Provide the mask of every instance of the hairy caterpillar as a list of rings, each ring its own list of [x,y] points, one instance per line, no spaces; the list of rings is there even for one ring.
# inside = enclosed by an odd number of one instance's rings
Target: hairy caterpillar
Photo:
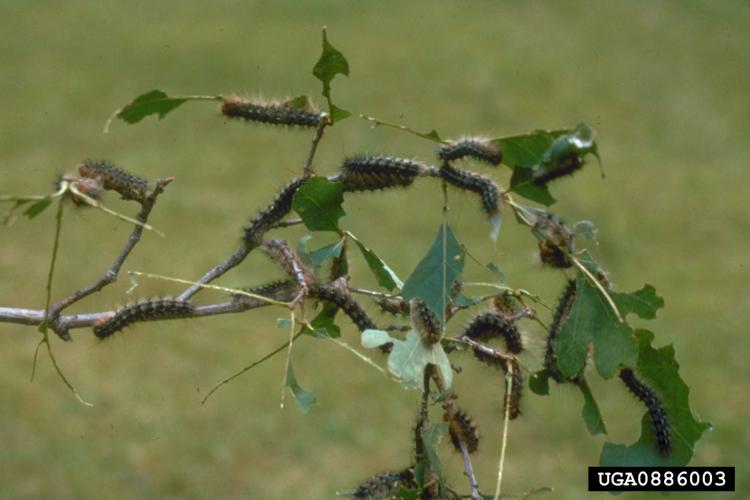
[[[91,178],[79,178],[70,173],[66,173],[59,176],[55,184],[55,191],[59,191],[64,181],[71,184],[80,192],[95,200],[100,200],[102,195],[102,185],[97,179]],[[90,206],[82,198],[68,191],[67,195],[72,202],[76,207],[85,207]]]
[[[440,177],[450,184],[460,189],[467,190],[479,194],[481,197],[482,207],[485,213],[490,217],[496,216],[499,211],[499,190],[496,184],[490,179],[481,175],[461,169],[456,168],[446,164],[440,168]]]
[[[293,278],[300,288],[302,293],[306,293],[314,281],[311,271],[307,269],[294,252],[292,251],[284,240],[267,240],[263,242],[263,250],[273,259],[280,264],[286,273]]]
[[[476,137],[464,137],[450,143],[440,145],[437,152],[439,158],[445,162],[449,162],[461,159],[465,157],[471,157],[485,162],[492,165],[497,165],[501,163],[502,159],[502,154],[496,145],[485,139]]]
[[[459,409],[452,414],[446,411],[443,417],[445,421],[449,423],[449,432],[452,444],[457,451],[461,452],[461,443],[465,444],[468,453],[473,453],[478,450],[479,442],[479,438],[476,427],[468,415]]]
[[[412,489],[417,487],[416,481],[413,468],[408,468],[398,472],[387,472],[376,475],[368,479],[360,485],[354,493],[350,494],[350,498],[373,500],[395,498],[395,495],[402,489]]]
[[[309,127],[317,127],[323,118],[321,113],[278,103],[263,103],[247,101],[237,97],[229,97],[223,100],[221,110],[222,114],[229,118],[236,118],[263,123],[292,126]]]
[[[285,186],[277,195],[273,202],[254,216],[244,229],[244,238],[247,244],[257,243],[264,233],[273,225],[278,222],[286,216],[292,208],[293,198],[297,190],[308,180],[309,176],[301,176],[294,179]]]
[[[407,187],[411,185],[416,177],[423,174],[426,170],[426,165],[412,160],[386,156],[358,156],[345,159],[340,169],[340,174],[338,180],[342,183],[344,191],[351,192],[376,190],[400,186]]]
[[[107,161],[97,160],[86,160],[78,166],[79,175],[86,178],[96,179],[105,190],[113,190],[119,193],[124,200],[134,200],[142,203],[145,201],[148,191],[148,182],[143,178],[128,172]]]
[[[354,299],[348,291],[343,291],[336,287],[331,285],[317,285],[312,289],[312,294],[321,300],[332,303],[337,306],[345,312],[360,331],[377,328],[365,311]]]
[[[473,319],[465,331],[463,335],[473,340],[482,342],[501,335],[505,340],[509,352],[517,354],[523,351],[523,343],[521,335],[515,324],[498,314],[491,312],[487,312],[478,315]]]
[[[409,303],[399,296],[390,297],[386,296],[375,298],[376,302],[382,311],[395,315],[408,315],[410,312],[410,308]]]
[[[193,312],[193,306],[190,302],[166,298],[159,298],[157,299],[147,300],[125,306],[117,311],[114,316],[98,324],[93,327],[94,334],[101,339],[106,338],[135,322],[182,318],[190,316]]]
[[[516,419],[520,414],[520,401],[523,394],[523,386],[524,380],[520,365],[515,357],[511,358],[504,356],[493,350],[483,349],[475,345],[473,352],[477,359],[491,366],[501,368],[507,375],[509,365],[512,365],[513,372],[512,375],[512,384],[510,398],[510,404],[508,410],[510,419]],[[508,384],[506,379],[505,386],[506,395],[507,397]],[[503,398],[505,408],[506,397]]]
[[[542,262],[556,268],[568,268],[574,265],[569,255],[575,251],[575,247],[572,233],[558,217],[548,213],[539,217],[531,230],[540,238],[539,244],[540,258]]]
[[[410,310],[410,315],[413,326],[424,342],[430,344],[435,344],[439,342],[441,338],[441,331],[439,322],[433,313],[422,300],[418,298],[414,298],[409,302]]]
[[[291,295],[299,289],[297,283],[291,280],[276,280],[254,287],[244,288],[243,291],[276,300],[289,300]],[[257,299],[241,294],[233,294],[232,297],[235,302],[255,301]]]
[[[671,439],[671,427],[667,412],[661,400],[654,391],[637,378],[632,369],[625,368],[620,371],[619,376],[630,392],[638,398],[647,408],[654,430],[658,448],[660,453],[666,455],[670,453],[672,444]]]
[[[574,151],[559,158],[556,163],[546,164],[542,164],[538,170],[533,173],[532,180],[536,185],[543,185],[553,180],[567,175],[571,175],[582,167],[584,163],[582,157]]]
[[[569,382],[577,383],[580,373],[570,378],[563,376],[557,367],[557,357],[554,351],[554,342],[568,318],[572,307],[576,299],[576,280],[569,280],[560,297],[547,338],[544,362],[544,366],[549,376],[558,383]]]

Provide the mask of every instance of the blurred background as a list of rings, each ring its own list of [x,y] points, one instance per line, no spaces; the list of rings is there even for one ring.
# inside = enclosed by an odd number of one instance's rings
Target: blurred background
[[[600,229],[598,245],[590,245],[620,290],[630,291],[650,282],[666,300],[666,308],[649,324],[660,345],[674,343],[695,412],[716,427],[698,442],[694,465],[736,465],[739,491],[749,492],[750,332],[748,184],[750,180],[750,4],[741,1],[511,2],[143,2],[2,2],[0,39],[0,193],[50,192],[56,177],[86,158],[106,158],[148,178],[176,176],[150,218],[168,237],[146,234],[124,268],[194,279],[237,247],[243,224],[302,166],[311,133],[225,121],[211,102],[188,103],[164,119],[129,125],[117,121],[106,136],[101,130],[110,112],[156,87],[173,94],[309,95],[321,105],[320,84],[310,73],[320,53],[320,28],[326,24],[331,42],[349,58],[351,76],[333,81],[333,97],[340,107],[453,137],[470,132],[496,136],[588,123],[597,130],[606,179],[602,180],[595,163],[551,188],[560,202],[553,209],[567,221],[592,220]],[[94,408],[81,406],[56,376],[47,356],[41,354],[35,382],[29,383],[33,351],[40,337],[34,328],[0,323],[0,498],[334,498],[375,473],[408,465],[418,393],[405,390],[333,343],[304,338],[294,345],[294,364],[301,385],[316,394],[319,404],[304,416],[290,398],[278,408],[285,356],[277,356],[221,390],[202,407],[199,401],[215,383],[284,342],[288,332],[274,327],[283,310],[271,309],[233,316],[140,325],[102,344],[87,330],[75,330],[73,344],[52,340],[60,366]],[[511,424],[503,491],[520,493],[544,486],[555,488],[546,498],[584,498],[587,465],[596,465],[604,437],[589,437],[580,416],[582,399],[574,388],[553,387],[549,398],[526,393],[523,417]],[[349,197],[343,224],[379,253],[405,280],[431,243],[440,222],[441,193],[437,183],[426,181],[409,190]],[[566,276],[539,265],[534,238],[508,215],[496,246],[474,198],[452,190],[449,220],[459,238],[481,262],[495,262],[512,286],[532,289],[553,305]],[[0,306],[42,308],[54,225],[52,210],[35,219],[0,228]],[[65,216],[54,299],[99,278],[123,244],[131,227],[95,210],[69,210]],[[500,443],[500,375],[467,361],[456,382],[461,406],[475,417],[483,437],[475,465],[483,490],[493,491]],[[435,144],[351,117],[328,131],[315,162],[321,172],[334,172],[345,155],[366,152],[433,160]],[[637,440],[642,409],[619,383],[593,382],[614,442]],[[255,254],[220,284],[253,285],[280,273]],[[124,278],[70,311],[89,312],[131,302]],[[445,447],[444,459],[453,485],[467,491],[461,457]],[[174,294],[181,289],[169,283],[141,280],[136,297]],[[530,326],[528,368],[540,363],[541,332]],[[352,267],[353,282],[374,286],[360,259]],[[343,340],[359,347],[357,331],[342,317]],[[466,278],[486,281],[492,277],[467,260]],[[509,169],[478,168],[507,186]],[[108,196],[107,204],[132,215],[136,208]],[[205,292],[198,302],[219,301],[222,294]],[[305,232],[295,227],[284,234],[294,242]],[[331,241],[315,235],[314,247]]]

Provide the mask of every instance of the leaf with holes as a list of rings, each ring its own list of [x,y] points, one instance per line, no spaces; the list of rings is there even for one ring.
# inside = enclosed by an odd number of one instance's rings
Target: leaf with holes
[[[331,231],[340,232],[338,221],[345,213],[342,207],[343,199],[342,183],[330,181],[322,177],[313,177],[305,182],[294,195],[293,202],[293,209],[299,214],[307,228],[313,231]]]

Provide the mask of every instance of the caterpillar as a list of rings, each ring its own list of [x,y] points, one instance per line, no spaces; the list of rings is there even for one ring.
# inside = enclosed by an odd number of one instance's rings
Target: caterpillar
[[[247,244],[257,244],[262,235],[273,225],[278,222],[289,213],[292,208],[293,198],[298,189],[308,180],[309,176],[300,176],[289,182],[277,195],[273,202],[254,216],[244,229],[244,239]]]
[[[544,362],[544,367],[548,375],[558,383],[569,382],[577,383],[580,377],[580,373],[572,377],[564,377],[557,367],[557,357],[554,351],[554,342],[568,318],[577,295],[576,280],[569,280],[560,297],[546,341],[546,346]]]
[[[439,158],[444,162],[449,162],[461,159],[467,157],[471,157],[492,165],[499,165],[502,160],[502,154],[496,145],[485,139],[476,137],[464,137],[450,143],[440,145],[437,152]]]
[[[298,288],[297,283],[291,280],[276,280],[254,287],[244,288],[243,291],[269,298],[277,300],[287,300]],[[235,302],[240,302],[253,301],[258,300],[248,296],[240,294],[233,294],[232,297]]]
[[[222,101],[221,113],[228,118],[245,119],[243,120],[270,124],[316,128],[324,117],[321,113],[278,103],[263,103],[247,101],[237,97],[228,97]]]
[[[93,328],[94,334],[101,339],[106,338],[121,330],[135,322],[160,320],[182,318],[190,316],[193,312],[193,306],[190,302],[167,298],[160,298],[138,302],[125,306],[117,311],[114,316],[97,324]]]
[[[449,434],[453,445],[456,450],[461,452],[461,443],[463,443],[470,454],[478,451],[479,442],[479,438],[476,427],[469,416],[461,410],[458,410],[453,413],[446,411],[443,418],[449,425]]]
[[[281,240],[267,240],[263,242],[263,250],[273,259],[280,264],[286,273],[293,278],[300,288],[302,293],[307,293],[308,289],[313,283],[314,279],[310,270],[306,268],[297,256],[289,247],[285,241]]]
[[[375,298],[376,302],[382,311],[395,315],[408,315],[410,312],[410,308],[409,303],[399,296],[391,297],[386,296]]]
[[[412,489],[417,487],[417,483],[415,477],[413,468],[408,468],[398,472],[388,472],[379,474],[372,477],[360,484],[355,492],[349,495],[351,498],[372,500],[376,500],[394,498],[397,493],[402,489]]]
[[[439,322],[434,314],[420,298],[412,298],[409,304],[410,308],[410,317],[415,329],[419,334],[423,342],[427,344],[435,344],[439,342],[442,336]]]
[[[663,403],[654,391],[637,378],[632,369],[625,368],[620,371],[619,376],[622,381],[633,395],[635,395],[647,408],[654,430],[658,449],[661,454],[666,455],[670,453],[672,445],[671,436],[671,426],[669,420],[668,415]]]
[[[482,342],[501,335],[505,340],[509,353],[517,354],[523,351],[523,344],[522,337],[515,324],[498,314],[491,312],[487,312],[478,315],[474,318],[466,329],[463,335],[475,341]]]
[[[490,349],[483,349],[478,346],[473,346],[473,353],[477,359],[491,366],[502,368],[507,375],[509,365],[512,365],[512,384],[510,396],[510,403],[508,410],[510,419],[516,419],[520,414],[520,403],[523,393],[523,386],[524,380],[520,365],[516,358],[510,358]],[[506,397],[503,398],[504,403],[503,405],[504,409],[507,399],[508,381],[506,380],[505,385]]]
[[[98,180],[104,190],[113,190],[119,193],[124,200],[133,200],[143,203],[147,197],[148,191],[148,183],[146,179],[130,173],[116,166],[109,161],[99,160],[86,160],[78,166],[78,172],[81,177],[89,178]]]
[[[532,174],[532,180],[534,184],[541,186],[551,181],[567,175],[571,175],[582,167],[584,163],[582,157],[575,152],[571,152],[562,156],[554,163],[546,164],[542,164],[539,169]]]
[[[499,190],[496,184],[490,179],[481,175],[445,164],[440,169],[440,177],[450,184],[460,189],[471,191],[480,195],[483,211],[490,217],[495,216],[499,211]]]
[[[557,217],[552,214],[547,213],[539,217],[533,226],[532,231],[539,236],[539,244],[540,258],[543,263],[556,268],[568,268],[573,266],[573,262],[569,255],[575,251],[575,247],[572,233],[564,223]]]
[[[344,191],[350,192],[361,191],[369,191],[395,187],[407,187],[411,185],[415,178],[427,170],[427,166],[419,162],[405,159],[387,156],[358,156],[345,159],[340,169],[340,174],[338,180],[342,183]]]
[[[324,301],[332,303],[337,306],[345,312],[360,331],[377,328],[365,311],[355,300],[348,291],[343,291],[336,287],[331,285],[323,285],[319,284],[313,288],[311,294]]]

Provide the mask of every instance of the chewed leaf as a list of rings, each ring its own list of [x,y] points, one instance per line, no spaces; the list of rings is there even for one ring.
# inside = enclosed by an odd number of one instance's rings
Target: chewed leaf
[[[672,450],[667,454],[659,453],[652,422],[647,412],[642,419],[642,432],[638,441],[630,445],[605,443],[599,460],[600,466],[683,466],[689,463],[694,453],[694,445],[704,432],[711,427],[710,423],[697,420],[689,405],[689,389],[679,375],[679,365],[676,360],[673,346],[669,345],[656,349],[652,345],[654,334],[646,330],[637,330],[635,334],[639,343],[637,370],[639,374],[658,395],[667,414],[671,431]]]
[[[322,95],[327,99],[332,122],[343,119],[351,115],[348,111],[335,106],[331,100],[330,90],[331,90],[330,84],[336,75],[340,75],[349,76],[349,64],[343,54],[339,51],[328,41],[326,30],[324,27],[322,34],[323,38],[323,50],[319,59],[315,65],[312,72],[314,76],[322,82],[323,86]]]
[[[298,383],[294,374],[291,359],[288,364],[285,384],[291,391],[302,412],[304,413],[308,413],[312,406],[316,404],[317,401],[314,394],[303,389]]]
[[[528,199],[547,206],[553,205],[556,201],[549,191],[547,185],[536,185],[533,181],[533,171],[525,168],[516,168],[513,173],[510,184],[510,190]]]
[[[297,109],[306,110],[311,110],[312,107],[308,98],[306,95],[301,95],[283,102],[282,105],[285,107],[289,107]]]
[[[600,434],[606,434],[607,432],[605,424],[597,403],[584,377],[578,385],[584,397],[584,405],[582,409],[582,417],[590,434],[594,436]]]
[[[338,221],[345,213],[342,207],[343,199],[343,191],[341,183],[330,181],[322,177],[313,177],[297,190],[293,199],[293,209],[299,214],[307,228],[313,231],[332,231],[339,232]]]
[[[404,340],[393,339],[393,347],[388,359],[389,371],[401,381],[403,385],[409,388],[421,388],[425,369],[428,364],[436,365],[447,390],[452,386],[452,371],[450,362],[440,343],[432,344],[423,342],[418,333],[410,330]]]
[[[400,289],[404,286],[403,283],[393,270],[379,256],[350,233],[347,233],[356,243],[366,261],[368,266],[377,280],[379,284],[390,291]]]
[[[642,289],[631,293],[616,292],[610,291],[610,295],[613,299],[622,315],[633,313],[644,319],[654,319],[658,310],[663,307],[665,303],[663,298],[657,295],[654,287],[646,283]]]
[[[448,224],[440,225],[440,229],[430,249],[417,266],[402,288],[402,296],[407,300],[414,298],[420,298],[442,322],[446,306],[450,301],[450,288],[463,270],[465,251],[456,239]]]
[[[529,169],[540,163],[544,154],[556,139],[562,135],[570,132],[570,129],[560,129],[556,130],[538,130],[530,133],[494,139],[493,141],[503,153],[503,163],[514,169],[519,168]]]
[[[394,341],[394,340],[386,331],[373,329],[368,329],[362,332],[361,339],[362,346],[366,348],[375,348]]]
[[[105,125],[104,132],[107,133],[114,118],[119,118],[126,122],[131,124],[136,123],[148,116],[156,114],[160,119],[184,103],[191,100],[220,100],[221,96],[169,96],[163,90],[155,89],[140,95],[130,103],[114,112]]]

